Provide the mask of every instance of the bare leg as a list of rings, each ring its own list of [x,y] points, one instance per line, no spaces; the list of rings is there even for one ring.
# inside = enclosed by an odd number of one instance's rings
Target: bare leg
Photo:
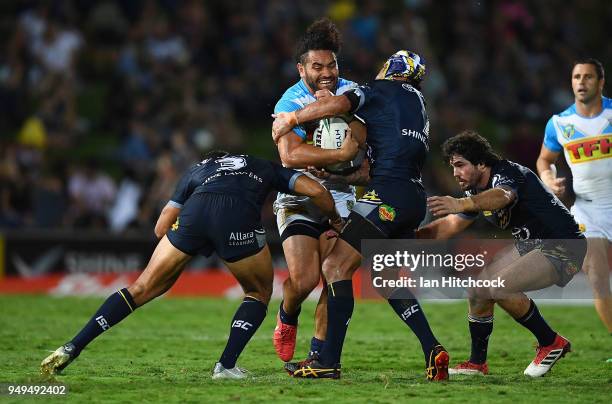
[[[191,257],[177,249],[172,245],[165,235],[159,242],[147,266],[138,278],[128,289],[137,306],[141,306],[164,293],[171,288],[180,275],[185,265]]]
[[[612,298],[610,288],[610,269],[608,266],[608,255],[609,241],[604,238],[588,238],[587,254],[584,261],[583,268],[593,289],[595,308],[602,322],[609,333],[612,333]]]
[[[261,302],[266,305],[268,304],[271,296],[274,275],[273,272],[271,255],[267,244],[260,252],[254,255],[233,263],[225,262],[226,266],[235,277],[242,287],[245,295],[253,298]]]
[[[491,298],[488,289],[471,289],[469,292],[468,304],[469,302],[469,314],[474,317],[491,317],[494,313],[494,308],[495,300]],[[505,268],[513,262],[521,257],[515,247],[512,245],[507,247],[498,253],[495,258],[480,275],[478,279],[490,279],[494,278]]]
[[[555,270],[553,265],[540,250],[534,249],[506,266],[494,275],[504,282],[504,287],[494,288],[490,289],[491,295],[495,300],[510,299],[517,296],[513,294],[534,290],[539,290],[557,284],[559,276]]]
[[[320,280],[320,266],[319,241],[311,237],[303,235],[295,235],[286,239],[283,243],[283,247],[289,271],[289,276],[285,281],[283,285],[283,310],[289,314],[295,314],[303,302],[318,284]]]
[[[314,336],[319,340],[324,341],[325,339],[327,328],[327,305],[328,297],[327,284],[325,281],[316,307],[315,314],[315,323]]]

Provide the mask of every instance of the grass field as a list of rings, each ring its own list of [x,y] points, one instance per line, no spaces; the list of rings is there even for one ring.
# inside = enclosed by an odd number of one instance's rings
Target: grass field
[[[199,299],[160,299],[144,307],[96,340],[55,381],[69,385],[69,395],[54,400],[89,403],[115,401],[215,402],[230,401],[253,402],[309,401],[316,402],[488,402],[612,402],[612,364],[604,362],[612,353],[611,337],[605,333],[592,307],[541,306],[541,310],[550,323],[572,341],[573,351],[556,366],[548,376],[535,380],[524,377],[522,372],[534,356],[534,337],[499,310],[497,315],[489,353],[490,375],[485,377],[456,377],[445,383],[430,383],[425,380],[423,358],[417,340],[384,302],[357,302],[344,351],[342,380],[293,380],[282,371],[282,364],[275,356],[271,341],[277,302],[273,302],[267,318],[239,360],[239,365],[250,370],[253,376],[245,381],[211,381],[210,370],[224,347],[230,321],[238,301]],[[0,296],[0,351],[0,382],[23,383],[40,383],[46,381],[38,373],[39,362],[53,349],[71,338],[104,300],[96,298],[56,298],[37,296]],[[433,304],[425,302],[424,307],[434,330],[451,354],[451,364],[465,359],[470,351],[464,303]],[[308,303],[302,311],[297,353],[305,353],[311,336],[313,305]],[[24,398],[13,398],[13,402],[24,402]],[[3,395],[0,402],[12,398]]]

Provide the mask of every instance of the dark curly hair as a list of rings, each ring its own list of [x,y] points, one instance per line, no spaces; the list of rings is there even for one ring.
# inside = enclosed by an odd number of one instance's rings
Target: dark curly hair
[[[442,146],[442,154],[445,162],[450,162],[453,155],[458,155],[464,158],[474,165],[481,164],[490,167],[494,165],[502,159],[493,149],[488,140],[473,130],[465,130],[446,140]]]
[[[340,33],[335,24],[329,18],[322,18],[310,24],[305,33],[300,39],[297,45],[295,55],[296,62],[304,64],[307,53],[311,50],[328,50],[337,54],[340,50],[341,42]]]

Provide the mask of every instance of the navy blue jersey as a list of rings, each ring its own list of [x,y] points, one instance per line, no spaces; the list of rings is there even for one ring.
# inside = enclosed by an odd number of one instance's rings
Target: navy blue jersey
[[[370,86],[362,86],[348,91],[358,96],[359,104],[354,110],[355,117],[363,122],[367,127],[367,141],[371,166],[370,176],[375,183],[383,181],[389,182],[420,181],[422,168],[429,150],[429,123],[425,107],[425,103],[421,92],[409,84],[399,81],[377,80]]]
[[[206,159],[193,165],[181,178],[169,203],[172,206],[181,208],[191,195],[201,193],[211,193],[229,195],[241,198],[254,205],[260,211],[269,192],[275,190],[287,193],[293,193],[294,184],[298,176],[304,175],[297,171],[283,167],[279,164],[246,155],[228,155],[224,157]]]
[[[576,222],[571,214],[554,194],[547,190],[535,173],[526,167],[510,161],[503,160],[491,167],[490,177],[486,189],[482,190],[473,189],[465,192],[469,196],[492,188],[501,187],[514,190],[516,197],[513,203],[499,210],[481,212],[487,221],[502,229],[511,229],[513,235],[517,240],[538,239],[574,239],[583,237]],[[461,213],[460,216],[470,219],[474,219],[480,214],[476,213]]]

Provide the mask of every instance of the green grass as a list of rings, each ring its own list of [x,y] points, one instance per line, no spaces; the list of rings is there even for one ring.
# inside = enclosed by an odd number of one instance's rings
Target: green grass
[[[446,383],[428,383],[424,377],[424,362],[417,340],[386,304],[379,302],[357,302],[344,351],[342,380],[294,380],[285,375],[270,343],[277,303],[273,301],[268,317],[239,360],[240,365],[250,370],[253,377],[245,381],[211,381],[210,370],[225,345],[230,321],[238,301],[199,299],[159,299],[140,309],[129,318],[94,341],[64,373],[54,379],[69,386],[69,395],[60,399],[75,402],[142,401],[187,402],[255,401],[372,402],[440,401],[445,402],[610,402],[612,398],[612,364],[604,362],[611,353],[610,336],[605,333],[592,307],[541,306],[541,310],[551,324],[572,341],[574,351],[561,361],[548,376],[536,380],[524,377],[522,372],[534,356],[533,337],[502,312],[498,312],[490,347],[489,364],[492,373],[486,377],[457,377]],[[38,373],[38,365],[48,352],[71,338],[89,318],[103,300],[92,298],[56,298],[37,296],[0,296],[0,382],[39,383],[45,380]],[[424,305],[432,327],[450,353],[452,363],[466,359],[469,351],[469,339],[465,316],[465,303]],[[304,307],[298,342],[299,358],[307,349],[312,327],[313,304]]]

